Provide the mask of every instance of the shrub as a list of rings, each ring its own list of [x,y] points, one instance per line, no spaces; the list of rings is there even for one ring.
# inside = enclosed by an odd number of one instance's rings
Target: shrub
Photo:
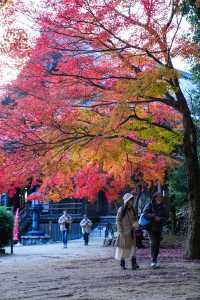
[[[6,207],[0,206],[0,249],[7,245],[10,241],[12,237],[13,229],[13,217],[12,213],[5,208]]]
[[[188,194],[187,185],[187,178],[185,165],[184,164],[178,168],[175,169],[168,174],[167,185],[168,183],[169,192],[169,194],[170,198],[173,194],[174,198],[173,203],[176,207],[176,208],[180,208],[181,207],[187,203],[187,192]]]

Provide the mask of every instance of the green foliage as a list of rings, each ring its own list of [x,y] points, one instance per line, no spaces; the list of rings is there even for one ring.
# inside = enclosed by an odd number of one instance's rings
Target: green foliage
[[[13,229],[13,217],[12,213],[8,211],[5,207],[0,206],[0,248],[1,248],[7,245],[12,237]]]
[[[127,140],[123,140],[121,143],[121,149],[127,153],[132,153],[133,149],[133,143],[131,141]]]
[[[144,129],[139,132],[138,131],[138,136],[143,139],[153,138],[155,140],[149,145],[148,149],[155,152],[162,152],[167,154],[170,153],[175,150],[176,146],[181,143],[182,140],[181,135],[173,133],[174,132],[167,131],[163,129],[154,127],[155,126],[149,126],[149,128]]]
[[[197,1],[195,0],[185,0],[182,5],[182,10],[184,14],[192,25],[193,27],[194,33],[193,37],[193,41],[198,44],[200,44],[200,22],[199,24],[200,16],[200,8],[197,4]]]
[[[169,173],[167,181],[168,186],[169,190],[169,197],[174,196],[174,204],[176,207],[180,207],[184,205],[187,201],[187,178],[185,165],[183,165],[178,168],[175,169]]]
[[[192,26],[193,30],[193,33],[191,37],[194,43],[200,46],[200,7],[198,6],[197,5],[197,1],[193,0],[186,0],[183,2],[182,9],[182,10],[187,19]],[[199,56],[193,61],[192,62],[192,66],[193,80],[194,78],[196,85],[197,83],[197,94],[200,94],[200,69]]]
[[[176,71],[170,69],[165,66],[163,67],[158,67],[154,69],[150,70],[147,70],[141,74],[138,78],[133,81],[127,81],[124,85],[124,81],[122,85],[126,91],[125,94],[128,97],[139,96],[146,97],[150,96],[151,97],[164,97],[164,96],[171,88],[171,84],[170,86],[169,81],[175,78],[177,78],[178,75]]]

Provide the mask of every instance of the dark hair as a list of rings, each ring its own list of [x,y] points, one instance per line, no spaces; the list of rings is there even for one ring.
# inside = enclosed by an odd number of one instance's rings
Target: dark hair
[[[162,198],[163,198],[162,193],[158,192],[155,192],[152,197],[152,202],[155,202],[158,195],[159,196]]]
[[[122,211],[121,218],[124,218],[127,212],[128,208],[128,205],[123,206],[125,205],[122,206]],[[136,213],[134,207],[133,206],[130,208],[129,209],[131,209],[135,217],[136,215]]]

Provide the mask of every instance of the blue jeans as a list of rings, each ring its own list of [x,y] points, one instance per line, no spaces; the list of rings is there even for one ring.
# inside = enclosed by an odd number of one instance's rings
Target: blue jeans
[[[67,229],[63,231],[62,232],[62,239],[64,246],[67,246],[68,236],[68,230]]]
[[[86,233],[86,231],[83,235],[84,241],[86,246],[87,244],[88,246],[89,238],[89,233]]]

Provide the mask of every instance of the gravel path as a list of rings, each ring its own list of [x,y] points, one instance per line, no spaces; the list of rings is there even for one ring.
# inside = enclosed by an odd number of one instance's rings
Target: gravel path
[[[200,300],[200,263],[184,261],[181,249],[162,249],[160,260],[163,266],[158,270],[153,270],[149,268],[149,249],[138,250],[138,260],[140,264],[140,270],[132,271],[129,264],[129,269],[125,271],[121,271],[117,263],[113,258],[113,248],[109,247],[102,247],[101,241],[92,241],[88,247],[85,247],[81,241],[71,241],[67,249],[63,249],[61,244],[57,244],[37,246],[15,247],[13,256],[8,256],[0,257],[0,300],[32,299],[37,300],[61,299],[103,300],[170,300],[174,299],[181,300]]]

